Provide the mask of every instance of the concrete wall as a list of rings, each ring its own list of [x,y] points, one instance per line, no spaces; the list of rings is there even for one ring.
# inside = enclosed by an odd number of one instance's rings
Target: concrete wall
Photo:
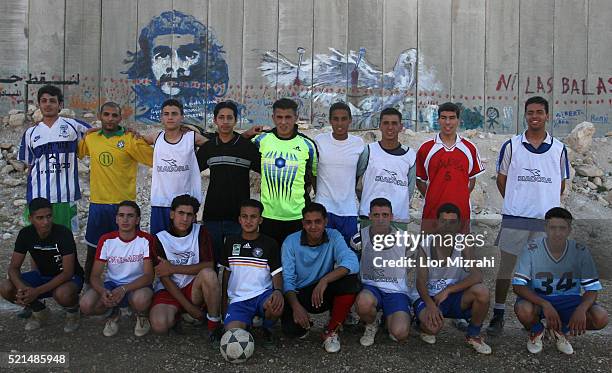
[[[0,114],[5,115],[9,110],[26,108],[26,102],[33,102],[41,82],[55,81],[64,88],[67,106],[79,113],[95,111],[101,102],[112,99],[120,104],[131,121],[157,123],[161,101],[175,95],[184,101],[189,122],[211,124],[214,103],[228,98],[240,103],[242,126],[270,123],[271,104],[278,97],[292,97],[300,103],[300,118],[318,125],[326,125],[328,105],[341,99],[352,105],[355,129],[377,127],[377,114],[383,107],[394,106],[403,111],[405,126],[416,130],[436,129],[436,105],[449,100],[462,104],[462,128],[514,134],[523,129],[523,100],[540,94],[551,102],[551,130],[558,135],[567,133],[578,123],[587,120],[596,124],[599,134],[610,131],[612,112],[612,1],[606,0],[137,0],[5,0],[0,5]]]

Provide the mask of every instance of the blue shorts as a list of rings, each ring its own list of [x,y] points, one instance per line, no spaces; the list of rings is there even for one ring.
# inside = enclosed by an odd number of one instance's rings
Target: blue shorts
[[[258,316],[265,318],[264,304],[271,295],[274,290],[270,289],[257,296],[247,300],[231,303],[228,306],[224,320],[224,324],[227,325],[233,321],[239,321],[244,323],[249,327],[252,323],[253,316]]]
[[[112,281],[105,281],[103,285],[105,289],[111,291],[118,287],[119,287],[123,284],[118,284]],[[131,293],[129,290],[124,296],[118,306],[122,308],[128,307],[129,306],[128,299]]]
[[[332,228],[337,230],[341,233],[348,245],[350,243],[350,239],[357,233],[358,220],[358,216],[341,216],[333,214],[328,212],[328,219],[327,228]]]
[[[55,276],[48,276],[42,275],[39,271],[35,270],[30,272],[21,273],[22,280],[33,288],[41,286],[47,283],[52,280]],[[70,280],[77,286],[77,293],[79,293],[82,288],[83,284],[83,277],[74,274]],[[40,299],[52,297],[52,291],[49,291],[40,295],[37,299]]]
[[[107,233],[119,230],[116,224],[116,216],[118,208],[118,205],[114,204],[100,204],[90,203],[86,232],[85,238],[87,245],[96,247],[101,236]]]
[[[460,319],[471,319],[471,309],[461,310],[461,302],[464,291],[459,292],[450,294],[445,301],[442,302],[438,307],[442,313],[445,318]],[[419,315],[422,310],[426,308],[426,303],[420,298],[415,302],[414,307],[415,315]]]
[[[554,308],[557,312],[562,322],[562,332],[565,333],[569,332],[568,324],[573,314],[577,307],[581,304],[582,300],[582,295],[569,295],[551,296],[537,295],[540,297],[548,301]],[[527,301],[523,298],[517,297],[516,304],[522,301]],[[540,319],[544,318],[543,310],[540,310]]]
[[[405,294],[399,293],[387,293],[372,285],[363,284],[363,290],[369,291],[377,299],[377,310],[382,309],[385,318],[393,314],[393,313],[402,311],[410,314],[410,306],[411,302],[409,297]]]
[[[169,229],[170,225],[170,215],[171,207],[160,207],[152,206],[151,209],[150,228],[149,230],[152,235],[154,235],[159,232]]]

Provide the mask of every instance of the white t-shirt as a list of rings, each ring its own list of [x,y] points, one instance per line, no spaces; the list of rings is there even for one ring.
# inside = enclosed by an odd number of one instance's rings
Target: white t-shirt
[[[184,133],[178,143],[173,144],[166,141],[164,136],[166,131],[162,131],[158,136],[154,146],[151,191],[151,206],[160,207],[170,207],[173,199],[178,195],[188,194],[194,197],[202,204],[202,193],[200,172],[195,152],[195,132]]]
[[[18,159],[30,166],[27,184],[27,190],[26,197],[28,202],[37,197],[47,198],[51,203],[73,202],[81,198],[78,176],[78,142],[90,127],[87,123],[68,118],[59,117],[50,128],[42,122],[35,126],[28,128],[22,136],[19,152]]]
[[[331,132],[317,135],[314,140],[319,151],[317,186],[315,201],[324,205],[329,212],[339,216],[357,216],[358,203],[355,191],[357,164],[364,147],[364,142],[360,137],[349,135],[346,140],[335,140]]]
[[[175,236],[165,230],[157,233],[156,235],[162,246],[164,253],[159,253],[160,256],[164,256],[171,264],[175,265],[186,266],[200,263],[200,248],[199,239],[201,224],[193,224],[191,232],[187,235],[181,237]],[[171,279],[179,289],[183,288],[195,279],[195,275],[179,274],[171,274]],[[154,286],[155,292],[165,288],[161,281],[157,281]]]
[[[155,238],[147,232],[137,231],[136,237],[129,241],[123,241],[119,236],[119,232],[115,231],[106,234],[101,237],[97,247],[96,260],[102,261],[107,263],[107,271],[105,281],[111,281],[119,285],[129,284],[144,274],[144,259],[150,259],[150,255],[154,252],[155,242]]]

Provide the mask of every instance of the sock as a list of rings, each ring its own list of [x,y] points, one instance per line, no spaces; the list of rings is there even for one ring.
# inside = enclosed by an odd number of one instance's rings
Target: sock
[[[335,331],[338,327],[342,325],[348,314],[356,298],[356,294],[347,294],[343,295],[339,295],[334,297],[330,320],[326,330],[329,331]]]
[[[276,322],[276,320],[264,319],[262,323],[263,328],[270,330],[271,330]]]
[[[211,316],[211,315],[207,313],[206,318],[207,316],[207,327],[209,331],[213,331],[217,329],[220,325],[220,321],[221,321],[219,316]]]
[[[534,334],[536,334],[542,332],[544,329],[544,327],[540,320],[538,322],[533,325],[532,325],[531,329],[531,333]]]
[[[493,311],[494,317],[499,317],[503,318],[504,317],[505,309],[505,304],[495,303],[494,306]]]
[[[570,330],[568,324],[563,324],[561,329],[561,333],[565,335],[567,335],[568,334]]]
[[[28,305],[34,313],[35,312],[39,312],[45,309],[45,305],[41,302],[39,300],[35,300]]]
[[[467,336],[470,337],[479,337],[480,335],[482,325],[475,325],[471,323],[468,325],[467,332]]]

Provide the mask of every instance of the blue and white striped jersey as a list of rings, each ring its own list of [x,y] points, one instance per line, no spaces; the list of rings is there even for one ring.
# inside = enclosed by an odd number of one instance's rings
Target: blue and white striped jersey
[[[517,267],[512,281],[512,285],[527,285],[539,295],[553,296],[566,295],[581,295],[581,288],[585,291],[596,291],[602,289],[595,264],[588,248],[572,240],[567,240],[565,251],[559,259],[553,258],[546,244],[546,237],[535,241],[529,242],[526,248],[519,257]]]
[[[27,201],[40,197],[47,198],[51,203],[72,202],[80,199],[81,195],[78,180],[78,142],[91,126],[84,122],[60,116],[50,128],[42,122],[35,126],[28,128],[23,135],[21,142],[18,159],[30,166],[27,184]]]

